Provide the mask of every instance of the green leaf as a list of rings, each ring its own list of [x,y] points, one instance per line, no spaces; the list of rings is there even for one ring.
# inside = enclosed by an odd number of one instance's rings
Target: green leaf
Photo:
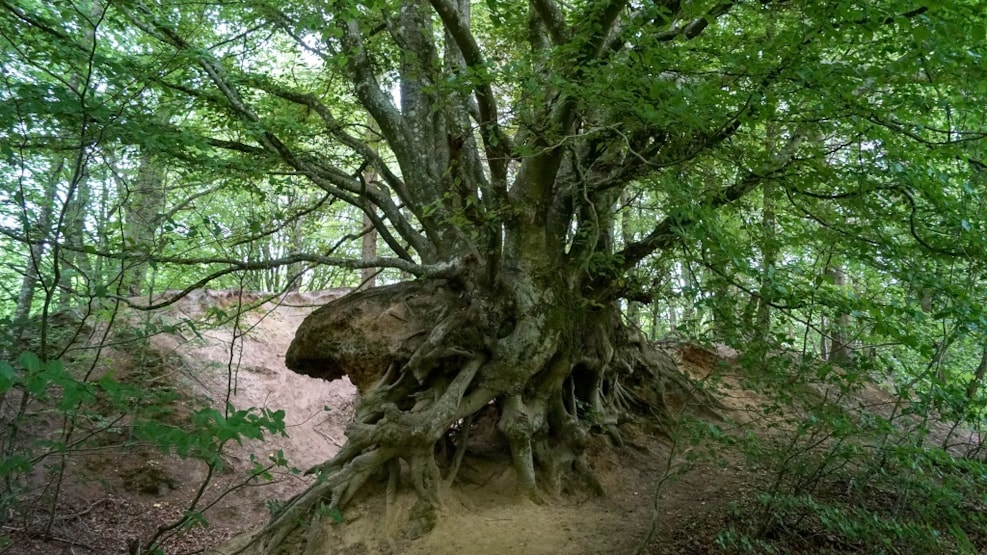
[[[10,390],[14,385],[16,383],[17,373],[11,364],[3,360],[0,364],[0,393],[4,393]]]
[[[4,361],[0,361],[0,378],[8,379],[13,380],[16,375],[16,371],[8,362]]]
[[[34,373],[39,373],[43,365],[42,362],[37,355],[30,351],[26,351],[20,354],[19,360],[20,364],[27,372]]]
[[[191,529],[196,527],[207,528],[209,527],[209,523],[202,512],[196,511],[186,511],[183,517],[183,529]]]

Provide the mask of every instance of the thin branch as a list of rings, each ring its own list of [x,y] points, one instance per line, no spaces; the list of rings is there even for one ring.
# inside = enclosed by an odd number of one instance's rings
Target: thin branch
[[[793,192],[807,197],[825,200],[837,200],[880,191],[896,193],[904,197],[909,206],[908,225],[908,232],[918,245],[930,252],[948,256],[967,256],[965,252],[942,247],[935,247],[919,234],[917,220],[918,206],[911,192],[904,187],[899,185],[893,184],[879,187],[869,190],[839,195],[820,195],[792,188],[784,188],[790,203],[810,219],[816,222],[823,227],[833,230],[838,233],[872,245],[881,245],[879,241],[868,239],[845,230],[817,215],[798,203],[792,196]]]
[[[246,144],[241,142],[205,137],[204,140],[208,145],[219,148],[255,155],[264,155],[269,154],[267,150],[261,147]]]
[[[931,147],[954,145],[966,142],[978,142],[987,139],[987,133],[978,131],[960,131],[945,129],[938,129],[923,124],[921,127],[926,130],[946,136],[946,140],[930,140],[906,128],[905,124],[891,119],[885,120],[873,114],[866,117],[867,120],[875,124],[905,136],[920,144]],[[953,134],[959,137],[954,139]]]
[[[255,86],[288,101],[308,107],[319,115],[329,133],[362,156],[397,194],[399,199],[422,222],[425,218],[418,208],[422,199],[414,198],[402,179],[395,174],[377,152],[365,142],[343,131],[342,126],[326,105],[313,95],[289,90],[273,84],[254,81]],[[355,194],[357,198],[368,201],[380,209],[403,237],[419,252],[426,248],[426,239],[418,233],[386,192],[376,187],[367,187],[362,179],[362,168],[355,173],[359,182],[354,181],[346,190]],[[381,230],[386,229],[383,223],[375,213],[362,203],[352,203],[362,209],[374,222],[374,226]],[[402,253],[405,248],[397,246],[397,241],[386,241],[402,258],[411,259]]]
[[[258,88],[285,100],[311,108],[324,122],[326,131],[338,139],[341,143],[359,153],[385,180],[390,187],[394,189],[401,201],[407,204],[411,203],[411,195],[404,183],[390,168],[388,164],[365,142],[344,131],[343,127],[324,103],[311,94],[292,91],[270,83],[255,80],[252,84]]]
[[[32,27],[36,28],[62,41],[70,44],[84,53],[88,53],[89,49],[71,39],[68,35],[56,29],[53,24],[34,17],[23,10],[19,7],[4,1],[0,3],[0,7],[12,14],[16,18]],[[16,42],[11,43],[16,45]]]
[[[878,241],[866,238],[843,229],[831,223],[802,205],[792,196],[792,192],[803,194],[796,189],[788,187],[783,187],[784,191],[791,205],[800,211],[807,218],[815,222],[822,227],[828,229],[857,241],[872,245],[880,245]],[[824,197],[807,194],[805,194],[811,198],[826,198]]]
[[[406,181],[419,184],[423,189],[429,189],[424,185],[432,181],[418,144],[403,118],[389,97],[383,91],[377,81],[373,65],[368,56],[359,25],[356,21],[349,21],[341,24],[343,33],[342,42],[348,68],[352,75],[356,94],[361,103],[375,120],[397,160]],[[417,198],[406,201],[406,207],[414,212],[429,238],[438,238],[440,234],[432,218],[421,211],[422,207],[437,199]],[[401,234],[412,244],[424,261],[433,261],[438,257],[434,244],[425,240],[418,234]]]
[[[655,251],[668,249],[681,238],[681,229],[700,223],[700,216],[673,214],[664,219],[642,240],[628,245],[617,255],[622,270],[630,270],[641,260]],[[774,158],[772,164],[768,167],[749,172],[734,184],[722,190],[704,203],[704,207],[714,209],[733,203],[752,191],[763,181],[777,174],[788,166],[794,160],[794,155],[804,138],[803,133],[796,133]]]
[[[513,150],[511,141],[500,126],[498,112],[497,101],[488,79],[482,77],[488,69],[480,48],[467,25],[460,16],[458,9],[448,0],[430,0],[431,4],[440,17],[446,29],[455,41],[467,66],[478,73],[474,93],[479,113],[479,129],[488,158],[488,164],[497,189],[507,178],[507,163]]]
[[[397,108],[381,88],[378,82],[357,22],[349,21],[341,25],[343,33],[342,40],[348,68],[352,74],[356,94],[362,104],[374,119],[402,166],[409,163],[412,157],[410,147],[414,144],[413,137],[407,128]]]
[[[608,44],[608,39],[613,33],[619,17],[629,3],[625,0],[610,0],[602,9],[599,16],[586,18],[587,27],[586,31],[591,37],[588,43],[588,53],[589,59],[598,59],[605,53],[609,51]]]
[[[468,263],[463,257],[432,264],[415,264],[402,259],[388,258],[376,258],[359,260],[303,254],[298,254],[275,260],[259,262],[245,262],[241,260],[224,258],[194,258],[190,259],[172,258],[155,259],[159,263],[169,263],[187,265],[220,264],[227,267],[211,273],[172,296],[162,301],[146,305],[138,303],[126,297],[118,296],[109,297],[138,310],[156,310],[170,305],[194,291],[221,277],[235,272],[270,269],[276,267],[307,262],[351,269],[374,268],[395,268],[421,278],[453,278],[461,275]],[[125,255],[109,255],[118,258]]]
[[[558,45],[562,44],[568,41],[570,36],[570,30],[566,24],[564,17],[556,4],[553,0],[531,0],[531,3],[540,20],[544,25],[552,39],[553,44]]]
[[[234,248],[240,245],[248,244],[263,238],[271,236],[284,229],[301,218],[309,215],[321,209],[327,202],[331,205],[334,197],[328,193],[315,203],[296,212],[286,217],[279,223],[265,230],[242,239],[233,242],[228,245],[229,248]],[[187,204],[191,200],[186,200],[181,204]],[[173,215],[175,208],[168,214]]]
[[[665,42],[674,40],[681,37],[687,40],[691,40],[699,36],[710,24],[721,16],[729,12],[739,2],[734,1],[717,4],[704,14],[681,26],[677,26],[669,30],[657,34],[655,38],[656,40]]]
[[[167,212],[163,213],[157,220],[162,222],[166,222],[174,217],[177,213],[191,205],[197,199],[209,196],[225,187],[224,182],[192,194],[183,199],[174,206]]]
[[[388,195],[379,190],[370,191],[362,187],[359,180],[337,168],[324,164],[321,160],[299,157],[265,126],[261,119],[247,104],[228,78],[220,64],[208,55],[202,54],[196,57],[198,63],[222,94],[226,102],[242,121],[261,129],[258,139],[265,151],[275,154],[285,163],[297,170],[326,191],[336,195],[346,202],[365,209],[364,203],[359,200],[369,198],[385,213],[396,229],[424,258],[431,259],[432,249],[428,242],[414,229]],[[357,82],[358,95],[363,90],[367,106],[381,125],[382,130],[388,127],[401,133],[405,132],[399,116],[376,84],[365,53],[361,50],[353,55],[361,59],[355,62],[357,76],[369,77],[372,82]],[[136,25],[147,32],[152,32],[162,40],[180,50],[193,50],[192,45],[166,25],[153,21],[149,24],[132,18]],[[403,149],[406,163],[410,160],[410,149],[413,142],[408,139],[404,142],[388,140],[400,160]],[[301,100],[304,95],[290,95],[287,91],[281,90],[285,97],[291,97],[296,101]],[[395,240],[391,246],[397,246],[395,253],[403,250]],[[412,178],[426,178],[426,176],[414,174]],[[331,116],[327,109],[320,116]],[[427,220],[416,214],[423,223]],[[359,36],[350,38],[359,42]],[[386,169],[386,165],[378,160],[381,166]],[[321,103],[313,102],[313,108]],[[407,206],[413,206],[408,198]],[[341,131],[335,133],[339,138]]]

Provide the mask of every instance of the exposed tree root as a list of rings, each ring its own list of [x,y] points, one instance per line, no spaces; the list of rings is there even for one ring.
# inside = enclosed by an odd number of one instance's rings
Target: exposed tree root
[[[477,295],[457,294],[442,284],[431,283],[412,287],[404,284],[347,298],[335,309],[351,311],[349,316],[324,309],[319,312],[330,318],[300,329],[288,363],[300,364],[306,373],[330,377],[353,370],[361,377],[363,395],[346,433],[347,441],[334,458],[308,471],[320,476],[316,484],[287,503],[241,552],[278,553],[288,539],[307,544],[303,549],[293,544],[294,553],[310,549],[318,534],[309,527],[324,527],[323,515],[337,515],[371,481],[385,481],[386,520],[394,523],[397,489],[410,486],[417,496],[404,529],[407,537],[418,537],[434,527],[440,504],[440,484],[454,482],[467,450],[476,414],[490,405],[496,412],[496,427],[509,450],[520,496],[538,503],[572,485],[574,475],[591,491],[603,494],[603,488],[582,458],[592,433],[603,433],[619,444],[621,423],[633,418],[662,418],[671,398],[704,402],[709,399],[678,372],[674,360],[622,326],[616,310],[600,311],[595,318],[578,320],[565,313],[516,314]],[[351,343],[367,339],[366,326],[391,335],[357,345]]]

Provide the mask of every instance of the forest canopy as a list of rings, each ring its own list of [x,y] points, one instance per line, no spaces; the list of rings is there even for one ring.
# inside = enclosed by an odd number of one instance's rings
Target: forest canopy
[[[781,352],[864,369],[875,379],[895,381],[957,420],[979,420],[987,366],[987,321],[983,292],[987,194],[985,14],[978,1],[814,1],[435,0],[170,2],[0,0],[0,276],[4,358],[24,350],[32,320],[69,307],[125,305],[151,311],[203,286],[274,292],[364,286],[304,323],[287,358],[290,368],[319,377],[360,376],[363,398],[345,448],[321,467],[321,482],[288,506],[261,542],[274,547],[295,527],[293,515],[321,505],[339,509],[376,473],[404,460],[420,500],[411,519],[426,530],[434,519],[438,485],[457,456],[435,448],[492,405],[522,492],[539,501],[573,473],[595,483],[581,459],[591,433],[619,439],[619,424],[644,414],[662,419],[680,399],[711,402],[652,341],[670,333],[762,353]],[[44,360],[58,355],[42,333],[38,353]],[[401,324],[369,327],[384,312]]]

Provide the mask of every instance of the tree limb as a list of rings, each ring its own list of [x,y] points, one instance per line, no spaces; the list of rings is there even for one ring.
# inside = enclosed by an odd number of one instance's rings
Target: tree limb
[[[341,23],[343,51],[346,55],[347,66],[352,75],[357,97],[377,123],[388,144],[395,155],[406,182],[417,183],[422,190],[438,190],[433,186],[427,186],[433,181],[427,169],[428,164],[401,115],[388,96],[384,94],[378,82],[357,22],[353,20]],[[430,241],[415,239],[413,244],[423,260],[432,261],[437,259],[436,245],[440,234],[434,221],[421,209],[439,199],[427,198],[414,198],[405,205],[417,215]]]
[[[492,177],[495,183],[495,188],[499,188],[507,181],[507,163],[510,159],[513,148],[511,141],[500,127],[496,97],[493,92],[489,80],[483,76],[488,70],[480,48],[470,30],[459,16],[458,9],[448,0],[429,0],[441,19],[446,29],[455,41],[467,66],[478,74],[475,78],[474,95],[476,99],[479,115],[479,131],[484,144]]]
[[[567,25],[563,15],[556,4],[553,0],[531,0],[532,7],[552,39],[553,44],[558,45],[563,44],[569,40],[570,36],[570,30]]]
[[[397,194],[399,199],[414,212],[416,208],[413,197],[403,181],[391,170],[389,166],[372,147],[365,142],[343,131],[343,127],[338,121],[326,105],[313,95],[289,90],[270,83],[254,82],[258,88],[288,101],[311,108],[322,119],[326,129],[331,135],[339,139],[341,143],[355,151],[363,157]],[[377,199],[371,198],[375,203]]]
[[[338,168],[327,166],[320,161],[299,157],[266,127],[258,115],[250,108],[236,89],[226,77],[223,68],[209,56],[204,54],[196,56],[198,63],[221,93],[240,120],[257,127],[261,130],[258,137],[263,149],[277,155],[287,164],[300,172],[326,191],[335,194],[348,203],[364,208],[359,198],[368,198],[384,212],[404,239],[410,243],[424,259],[434,258],[433,247],[414,228],[401,213],[389,196],[379,189],[372,191],[362,187],[359,181]],[[360,75],[368,76],[372,83],[357,83],[358,94],[363,89],[366,108],[376,110],[375,119],[386,121],[391,131],[401,134],[405,132],[399,115],[377,86],[365,54],[360,50],[358,54],[364,60],[356,62],[356,72]],[[135,24],[146,31],[152,32],[162,40],[180,50],[193,51],[193,46],[167,26],[156,21],[147,24],[132,17]],[[388,141],[399,158],[404,153],[407,168],[414,178],[427,179],[421,172],[413,172],[414,165],[409,163],[412,142]],[[303,100],[303,95],[292,95],[282,89],[283,97],[297,101]],[[404,251],[394,239],[388,243],[398,252]],[[331,122],[335,122],[328,110],[321,110],[320,117],[329,117]],[[410,208],[422,206],[409,198],[406,204]],[[338,137],[342,133],[336,124],[331,131]],[[395,177],[377,157],[376,159],[389,175]],[[350,146],[360,147],[359,141],[352,139]],[[416,213],[426,226],[428,221],[422,214]],[[314,102],[308,105],[314,109],[322,103]],[[231,143],[227,148],[239,146]]]
[[[305,262],[320,264],[350,269],[373,268],[396,268],[420,278],[450,278],[458,276],[463,272],[466,262],[462,257],[434,264],[423,265],[412,263],[402,259],[386,258],[377,258],[361,260],[302,254],[298,254],[275,260],[259,262],[246,262],[237,259],[221,258],[197,258],[185,259],[169,257],[154,259],[159,263],[171,263],[185,265],[219,264],[227,266],[211,273],[185,288],[174,296],[164,300],[146,305],[138,303],[126,297],[116,296],[110,297],[138,310],[156,310],[174,303],[174,299],[185,297],[194,290],[203,288],[212,281],[226,275],[240,271],[256,271]],[[126,255],[106,254],[110,258],[120,258]]]
[[[615,256],[620,262],[620,269],[627,272],[645,257],[658,250],[668,249],[680,239],[682,229],[700,223],[699,216],[684,216],[680,214],[674,214],[663,219],[643,240],[629,244]],[[734,184],[720,191],[704,203],[706,208],[716,209],[734,202],[753,190],[765,179],[772,177],[788,166],[794,158],[794,154],[804,138],[803,133],[796,133],[774,158],[773,163],[768,167],[749,172]]]
[[[714,6],[703,15],[692,20],[684,25],[674,27],[671,29],[657,34],[655,40],[666,42],[674,40],[681,37],[687,40],[691,40],[697,37],[714,21],[731,10],[738,2],[736,1],[730,1],[718,4]]]

